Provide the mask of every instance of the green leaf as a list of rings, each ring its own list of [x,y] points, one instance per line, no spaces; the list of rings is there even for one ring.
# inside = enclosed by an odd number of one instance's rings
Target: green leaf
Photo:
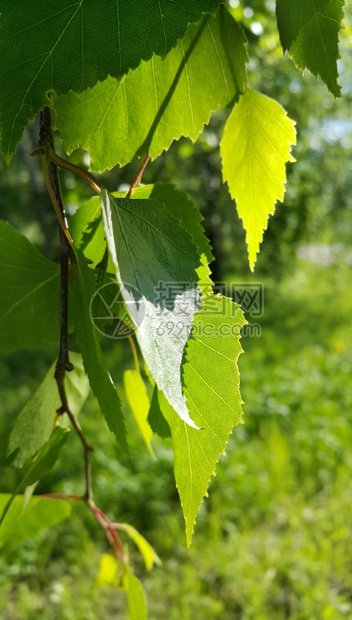
[[[200,258],[191,236],[172,215],[168,213],[163,205],[155,200],[117,199],[103,190],[101,197],[104,226],[108,246],[125,302],[134,324],[138,327],[137,336],[144,358],[152,376],[182,419],[193,425],[189,416],[182,391],[180,370],[183,352],[192,323],[193,317],[198,308],[200,300],[196,270],[200,264]]]
[[[203,226],[202,225],[203,217],[187,193],[176,189],[174,185],[166,183],[159,183],[152,185],[148,185],[136,188],[132,193],[132,197],[138,199],[154,199],[163,204],[164,207],[171,216],[178,220],[191,236],[200,256],[201,266],[196,270],[198,277],[198,284],[204,293],[209,294],[212,292],[212,283],[209,277],[210,271],[207,265],[214,260],[209,241],[205,235]]]
[[[71,513],[71,507],[68,502],[55,500],[46,498],[32,497],[24,508],[24,497],[18,494],[14,499],[10,509],[0,529],[0,547],[3,548],[2,554],[8,551],[23,540],[27,538],[32,538],[43,530],[52,527],[66,518]],[[12,497],[8,494],[0,494],[0,514]]]
[[[99,197],[95,196],[86,203],[78,208],[74,215],[69,218],[69,227],[70,233],[74,241],[76,247],[82,250],[88,259],[96,266],[103,258],[106,247],[106,243],[101,218],[101,210]]]
[[[91,167],[96,170],[110,169],[118,163],[124,165],[132,160],[134,156],[149,153],[153,159],[169,148],[172,141],[184,135],[196,140],[213,112],[227,104],[243,92],[246,81],[246,70],[247,54],[244,35],[240,27],[224,7],[220,7],[215,17],[206,16],[199,25],[190,27],[186,35],[164,59],[155,56],[148,62],[142,62],[138,69],[129,73],[123,82],[110,77],[78,96],[72,92],[55,100],[55,109],[57,113],[57,126],[61,131],[65,150],[70,153],[80,145],[91,155]]]
[[[285,110],[275,101],[255,91],[248,88],[234,108],[226,123],[221,145],[223,181],[228,183],[231,196],[235,199],[238,213],[243,220],[248,248],[250,266],[253,271],[260,244],[267,226],[268,216],[274,213],[276,200],[283,200],[286,177],[285,162],[294,160],[290,153],[291,145],[296,144],[294,122],[287,117]]]
[[[47,341],[52,342],[59,342],[59,278],[60,266],[45,257],[22,235],[15,230],[9,223],[1,221],[0,228],[0,352],[33,348]]]
[[[3,151],[9,161],[29,120],[46,105],[52,104],[48,93],[64,94],[71,89],[79,93],[110,75],[119,78],[138,65],[142,59],[147,60],[155,53],[164,57],[184,34],[189,23],[197,22],[203,13],[214,12],[221,0],[179,0],[175,3],[168,0],[136,0],[131,8],[131,0],[105,0],[103,9],[99,0],[61,0],[60,5],[46,0],[38,0],[31,4],[30,10],[25,2],[19,2],[14,11],[11,0],[3,0],[2,7],[0,37],[0,123],[2,127]]]
[[[145,594],[140,580],[133,574],[129,565],[126,564],[124,576],[124,586],[127,592],[127,595],[129,607],[129,620],[147,620],[147,610]]]
[[[165,399],[159,400],[163,412],[171,428],[173,448],[175,458],[174,467],[176,482],[180,497],[185,519],[188,546],[191,542],[196,516],[203,498],[206,494],[211,476],[215,474],[215,467],[221,453],[224,453],[228,439],[234,425],[242,421],[241,397],[239,390],[239,374],[237,366],[237,359],[242,351],[239,341],[240,328],[245,324],[241,308],[227,298],[215,295],[204,300],[203,308],[195,317],[192,335],[188,341],[185,352],[183,367],[184,392],[191,417],[201,429],[197,430],[186,425],[175,413]]]
[[[123,380],[126,397],[130,408],[137,423],[142,436],[152,457],[155,459],[155,456],[151,444],[153,433],[148,423],[147,418],[150,405],[145,385],[139,371],[135,370],[126,370],[123,375]]]
[[[129,452],[126,437],[126,433],[123,415],[121,409],[121,404],[114,384],[106,367],[105,360],[99,344],[98,333],[94,326],[90,316],[90,304],[95,292],[95,280],[94,275],[87,265],[85,257],[80,250],[76,250],[77,263],[76,284],[79,296],[80,302],[76,309],[75,334],[82,355],[84,367],[89,379],[90,386],[99,403],[103,415],[110,429],[115,435],[120,446],[127,455]]]
[[[48,442],[43,446],[26,471],[21,484],[21,488],[31,485],[38,481],[48,473],[54,466],[60,454],[62,448],[66,442],[68,437],[69,429],[56,426]]]
[[[276,5],[277,20],[281,43],[284,51],[288,51],[298,68],[303,69],[308,68],[315,76],[319,75],[335,97],[339,97],[341,93],[341,88],[337,82],[338,74],[337,61],[339,57],[338,40],[339,31],[342,26],[344,0],[277,0]]]
[[[66,442],[69,429],[56,426],[53,431],[50,438],[42,447],[35,457],[30,463],[28,460],[23,468],[21,479],[16,488],[13,494],[4,508],[0,521],[0,525],[1,525],[11,505],[17,494],[27,486],[29,486],[40,480],[44,476],[53,468],[60,454],[62,447]]]
[[[57,410],[61,404],[54,375],[56,362],[54,362],[38,389],[20,413],[15,422],[10,437],[7,452],[8,456],[16,452],[14,464],[21,468],[26,459],[33,457],[50,438],[57,420]],[[89,385],[84,372],[81,356],[75,353],[70,353],[70,360],[74,366],[74,370],[66,374],[65,384],[68,400],[72,412],[77,416],[88,395]]]
[[[166,438],[171,437],[171,431],[169,425],[164,416],[160,407],[159,402],[159,396],[158,398],[159,390],[155,384],[148,416],[148,422],[153,432],[162,438]]]
[[[152,547],[144,537],[133,527],[129,524],[125,523],[117,523],[117,529],[125,531],[130,538],[134,541],[143,557],[147,570],[151,570],[154,564],[160,565],[161,563],[160,559]]]

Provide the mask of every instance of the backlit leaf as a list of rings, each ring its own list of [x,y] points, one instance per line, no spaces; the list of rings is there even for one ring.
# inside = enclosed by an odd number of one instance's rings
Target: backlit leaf
[[[3,0],[1,6],[0,39],[0,127],[2,127],[3,151],[8,161],[21,138],[22,131],[40,110],[51,103],[48,93],[62,94],[72,90],[80,92],[111,75],[118,78],[139,65],[142,59],[147,60],[155,53],[164,57],[184,34],[189,23],[197,22],[203,13],[214,12],[221,0],[180,0],[173,2],[166,0],[105,0],[103,6],[99,0],[60,0],[60,4],[43,0],[37,0],[28,7],[28,2],[18,2],[15,7],[11,0]]]
[[[100,562],[99,573],[95,582],[95,587],[100,587],[106,585],[118,585],[119,581],[117,575],[118,563],[115,557],[105,553],[101,557]]]
[[[125,523],[119,523],[117,529],[125,531],[130,538],[134,541],[143,557],[146,567],[150,571],[154,564],[160,565],[161,563],[160,559],[152,547],[144,537],[133,527],[129,524]]]
[[[142,62],[138,69],[130,72],[122,82],[110,77],[78,96],[72,92],[54,101],[57,114],[57,126],[62,132],[65,150],[70,153],[81,145],[91,155],[91,167],[96,170],[111,168],[118,163],[125,165],[136,155],[147,153],[154,159],[176,139],[184,135],[196,140],[205,123],[209,122],[211,114],[219,108],[225,106],[243,91],[246,80],[245,64],[247,60],[245,37],[240,27],[224,7],[220,7],[215,17],[207,16],[197,25],[192,25],[186,35],[164,59],[155,56],[148,62]]]
[[[139,371],[135,370],[128,370],[124,372],[123,379],[124,387],[128,403],[140,430],[142,436],[152,457],[155,458],[155,456],[151,444],[153,433],[147,420],[150,405],[145,385]]]
[[[226,123],[221,145],[223,181],[228,183],[231,196],[236,200],[238,215],[242,218],[246,234],[250,266],[253,271],[264,230],[266,230],[269,215],[274,213],[276,200],[283,200],[286,177],[285,165],[287,161],[294,161],[290,153],[291,146],[295,143],[295,135],[294,122],[287,117],[284,109],[275,101],[255,91],[248,88],[234,108]]]
[[[163,414],[160,406],[158,397],[159,391],[156,385],[154,387],[152,398],[148,415],[148,422],[153,432],[162,438],[166,438],[171,437],[171,431],[168,423],[165,418]]]
[[[183,365],[183,376],[184,392],[190,414],[201,430],[190,428],[179,418],[161,395],[160,406],[171,428],[173,448],[175,458],[174,465],[175,476],[185,519],[188,546],[191,542],[196,516],[204,496],[206,495],[211,476],[215,474],[215,468],[220,454],[224,452],[230,434],[234,425],[242,422],[242,402],[239,389],[239,374],[237,366],[237,359],[242,351],[239,341],[241,328],[245,322],[241,309],[228,298],[214,295],[205,299],[201,311],[196,315],[191,336],[187,343]]]

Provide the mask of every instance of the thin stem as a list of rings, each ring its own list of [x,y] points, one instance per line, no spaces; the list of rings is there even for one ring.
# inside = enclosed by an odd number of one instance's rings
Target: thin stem
[[[83,497],[75,494],[55,493],[49,493],[45,494],[41,494],[40,496],[41,498],[56,499],[61,499],[65,500],[66,499],[71,499],[82,500],[85,498]]]
[[[115,557],[124,563],[126,558],[122,544],[116,531],[116,528],[125,529],[119,525],[121,524],[112,523],[105,513],[100,509],[96,505],[92,499],[74,494],[56,493],[49,493],[45,494],[38,496],[42,498],[64,500],[71,499],[86,501],[88,508],[91,510],[98,522],[104,530],[106,536],[114,551]]]
[[[115,553],[115,557],[123,562],[125,559],[125,553],[121,542],[115,528],[113,523],[109,519],[105,513],[98,508],[92,500],[88,500],[88,505],[90,509],[91,509],[97,520],[103,528],[107,537],[109,542],[114,549]]]
[[[126,195],[126,198],[130,198],[131,195],[133,190],[140,182],[144,171],[149,161],[151,156],[147,154],[147,155],[144,156],[140,167],[135,178],[134,179]]]
[[[49,169],[49,165],[46,157],[44,155],[43,164],[43,173],[47,189],[51,199],[61,228],[64,233],[67,240],[72,247],[73,245],[73,241],[68,229],[67,224],[58,204],[55,193],[51,184],[50,180]]]
[[[82,168],[65,160],[59,156],[57,154],[54,150],[50,145],[48,149],[48,154],[51,161],[59,167],[69,171],[81,177],[99,194],[101,193],[102,189],[106,189],[104,185],[99,181],[90,173]]]

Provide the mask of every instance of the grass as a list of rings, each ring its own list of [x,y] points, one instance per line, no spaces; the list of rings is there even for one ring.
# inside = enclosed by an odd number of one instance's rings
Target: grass
[[[245,353],[240,360],[242,394],[245,401],[245,425],[235,428],[210,489],[210,497],[202,504],[192,547],[186,550],[183,520],[172,473],[172,455],[169,443],[155,441],[158,462],[152,462],[134,430],[134,459],[132,470],[116,460],[116,447],[97,412],[92,398],[81,419],[88,437],[93,437],[96,447],[93,465],[96,500],[108,514],[137,527],[151,542],[163,561],[163,566],[146,574],[138,554],[131,548],[137,574],[141,577],[148,597],[150,619],[191,620],[282,620],[335,620],[352,617],[352,541],[351,526],[352,488],[352,387],[350,376],[352,345],[352,296],[349,291],[349,271],[343,265],[325,268],[301,262],[293,276],[279,284],[265,281],[265,310],[260,338],[243,339]],[[0,615],[5,620],[83,620],[127,618],[125,596],[111,587],[94,588],[101,554],[107,551],[102,534],[82,506],[74,505],[72,516],[53,530],[26,541],[0,560]],[[39,489],[81,493],[81,453],[69,444],[54,472],[41,483]],[[3,396],[9,418],[16,408],[17,396],[9,379]],[[3,491],[13,482],[11,476],[1,482]],[[110,362],[117,353],[112,350],[107,352]],[[3,422],[2,435],[6,436],[7,428]]]

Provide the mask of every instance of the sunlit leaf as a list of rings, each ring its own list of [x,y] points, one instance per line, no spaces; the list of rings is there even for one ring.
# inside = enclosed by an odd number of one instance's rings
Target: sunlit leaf
[[[117,562],[116,558],[109,554],[104,553],[101,557],[100,562],[99,573],[95,582],[95,587],[100,587],[106,585],[118,585],[119,581],[117,577],[118,562]]]
[[[228,298],[219,296],[209,296],[204,302],[202,310],[196,315],[191,336],[186,347],[183,368],[183,378],[184,390],[190,414],[201,430],[190,428],[179,418],[161,395],[160,406],[171,428],[173,449],[175,457],[174,466],[176,482],[184,514],[186,526],[187,544],[191,543],[195,519],[201,503],[207,491],[211,476],[215,474],[215,468],[220,454],[224,453],[227,442],[234,425],[242,422],[242,403],[239,387],[239,374],[236,362],[242,350],[239,342],[240,330],[245,322],[241,309]]]
[[[158,397],[159,391],[156,385],[154,387],[152,398],[148,415],[148,422],[153,432],[163,438],[171,437],[171,431],[168,423],[165,418],[163,414],[160,406]]]
[[[12,155],[25,127],[44,106],[52,104],[49,93],[61,94],[73,90],[79,93],[110,75],[119,78],[138,65],[142,59],[147,60],[155,53],[164,57],[175,44],[178,39],[183,37],[189,23],[197,22],[203,13],[214,12],[221,0],[179,0],[175,3],[168,0],[134,0],[132,7],[130,0],[104,0],[104,6],[97,0],[61,0],[59,4],[42,0],[32,2],[29,11],[27,2],[17,3],[15,11],[12,0],[3,0],[1,7],[0,38],[0,125],[2,129],[3,151],[8,160]]]
[[[207,16],[197,25],[192,25],[185,36],[165,58],[155,56],[148,62],[144,62],[134,71],[129,72],[123,82],[110,77],[78,96],[72,92],[55,100],[54,104],[57,114],[57,126],[62,133],[65,150],[70,153],[81,145],[91,155],[91,167],[96,170],[111,168],[118,163],[125,165],[136,155],[147,153],[154,159],[175,140],[184,135],[196,140],[204,125],[209,122],[212,112],[226,105],[243,92],[246,81],[246,70],[247,54],[244,35],[240,27],[224,7],[220,7],[215,17]]]
[[[182,392],[180,371],[183,352],[191,327],[194,314],[198,310],[200,296],[198,287],[196,270],[200,265],[200,257],[190,235],[173,216],[166,212],[165,207],[154,199],[142,200],[115,198],[104,190],[101,197],[105,234],[109,250],[125,302],[132,319],[138,328],[136,333],[139,344],[151,375],[181,418],[192,424]]]
[[[128,603],[129,607],[129,620],[147,620],[147,610],[145,594],[140,580],[133,574],[129,565],[126,566],[124,577],[124,586],[127,592]]]
[[[223,181],[228,183],[231,196],[235,199],[238,213],[242,219],[246,234],[250,266],[253,271],[260,244],[267,226],[268,216],[274,213],[276,200],[283,200],[286,177],[285,163],[289,161],[294,161],[290,153],[291,147],[296,142],[294,122],[287,117],[284,109],[275,101],[255,91],[248,88],[234,108],[226,123],[221,145]]]
[[[118,523],[118,529],[125,531],[128,535],[134,542],[137,546],[139,550],[142,555],[147,569],[150,571],[154,564],[160,565],[161,563],[160,559],[152,547],[148,542],[135,528],[130,525],[126,523]]]
[[[139,371],[135,370],[128,370],[124,372],[123,379],[124,387],[128,403],[140,430],[142,436],[152,457],[155,458],[155,456],[151,444],[153,433],[148,423],[147,418],[150,405],[145,385]]]

